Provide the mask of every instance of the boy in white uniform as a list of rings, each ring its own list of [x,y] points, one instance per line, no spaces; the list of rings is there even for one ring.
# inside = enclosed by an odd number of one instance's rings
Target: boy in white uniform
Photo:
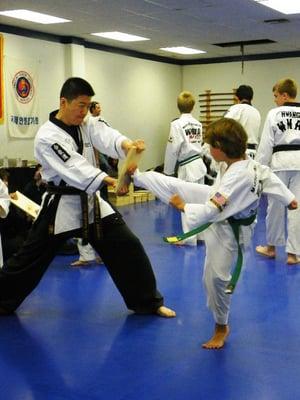
[[[180,93],[177,99],[177,105],[181,115],[171,123],[168,141],[165,152],[164,169],[164,174],[170,176],[174,176],[177,169],[177,177],[187,182],[204,183],[204,178],[207,171],[206,167],[202,159],[203,151],[202,146],[203,142],[202,131],[202,124],[193,117],[191,113],[195,104],[195,99],[191,92],[185,91]],[[194,246],[197,244],[197,237],[195,237],[185,240],[183,244]],[[187,228],[184,215],[182,215],[182,223],[183,231],[186,232]]]
[[[4,218],[8,215],[10,203],[10,197],[9,197],[7,185],[0,179],[0,218]],[[3,263],[2,243],[1,240],[1,233],[0,236],[0,268],[2,267]]]
[[[259,141],[260,137],[259,134],[259,130],[261,121],[261,117],[259,112],[252,104],[253,94],[253,90],[251,86],[247,85],[240,85],[236,91],[235,97],[237,104],[231,106],[224,116],[224,117],[228,118],[232,118],[238,121],[244,128],[246,132],[248,137],[247,150],[246,152],[249,157],[255,158],[255,156]]]
[[[203,344],[203,348],[214,349],[222,348],[229,333],[228,322],[231,296],[225,292],[231,277],[232,264],[237,257],[238,245],[228,218],[233,217],[235,222],[240,225],[240,238],[239,243],[244,247],[249,243],[255,223],[247,226],[243,226],[247,219],[255,216],[262,191],[275,197],[285,205],[292,209],[297,208],[297,203],[293,194],[272,171],[269,167],[263,166],[246,156],[247,136],[242,126],[236,121],[232,119],[222,118],[208,127],[205,139],[210,146],[211,155],[217,161],[221,163],[219,173],[212,187],[199,184],[187,183],[175,178],[163,176],[152,171],[140,173],[137,169],[133,176],[134,183],[139,186],[144,187],[156,194],[161,200],[172,205],[184,213],[190,230],[207,223],[213,223],[203,233],[206,246],[206,253],[203,280],[207,293],[207,303],[213,314],[215,322],[215,332],[211,339]]]
[[[299,202],[300,196],[300,104],[295,101],[297,94],[297,86],[294,80],[287,78],[277,82],[273,88],[273,92],[276,103],[278,107],[270,110],[266,118],[256,158],[259,162],[265,165],[269,165],[274,172],[287,186],[294,194]],[[300,263],[300,211],[299,209],[287,214],[287,241],[285,236],[286,220],[285,207],[275,199],[268,197],[268,204],[266,220],[266,227],[267,245],[263,245],[257,246],[256,251],[261,255],[271,258],[275,258],[276,254],[276,246],[286,246],[287,259],[286,260],[287,264],[292,265]]]

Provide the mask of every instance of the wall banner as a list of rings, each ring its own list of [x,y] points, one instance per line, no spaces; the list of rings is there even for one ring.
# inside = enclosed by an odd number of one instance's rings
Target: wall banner
[[[34,137],[40,125],[39,111],[38,107],[39,103],[38,98],[38,79],[39,65],[38,61],[28,59],[20,60],[6,57],[5,61],[6,105],[6,122],[9,136],[16,138],[30,138]]]
[[[4,87],[3,68],[3,53],[4,39],[2,34],[0,34],[0,124],[3,124],[4,118]]]

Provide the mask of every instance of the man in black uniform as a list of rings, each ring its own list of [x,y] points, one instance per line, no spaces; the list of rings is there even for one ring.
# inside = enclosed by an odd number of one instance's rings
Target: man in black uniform
[[[174,317],[176,312],[164,306],[161,294],[157,291],[155,277],[149,260],[139,240],[128,228],[120,215],[104,200],[100,197],[98,189],[101,184],[115,185],[115,179],[110,177],[96,166],[94,148],[114,158],[124,158],[130,148],[134,145],[142,147],[142,141],[133,142],[100,120],[85,119],[94,91],[88,82],[80,78],[69,78],[63,85],[60,95],[60,108],[50,114],[50,118],[38,131],[34,142],[35,158],[43,166],[42,177],[49,183],[40,213],[31,230],[25,243],[18,253],[9,259],[0,270],[0,314],[4,315],[14,312],[37,285],[53,259],[58,249],[67,238],[82,236],[85,243],[90,242],[102,258],[127,307],[137,313],[153,313],[165,317]]]

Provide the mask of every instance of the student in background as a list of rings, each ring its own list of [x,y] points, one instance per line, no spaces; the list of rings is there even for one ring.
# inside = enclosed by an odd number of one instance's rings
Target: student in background
[[[240,85],[236,91],[235,95],[236,105],[231,106],[224,116],[227,118],[232,118],[238,121],[244,128],[247,134],[248,138],[247,149],[246,153],[252,158],[255,158],[256,151],[259,143],[260,137],[260,131],[261,117],[259,112],[252,104],[253,94],[253,90],[251,86],[247,85]]]
[[[165,153],[164,166],[164,174],[174,177],[177,172],[177,177],[187,182],[203,183],[207,170],[202,158],[203,152],[202,146],[203,142],[202,131],[202,124],[191,115],[195,104],[195,99],[191,92],[184,91],[179,94],[177,101],[177,106],[181,116],[171,122],[170,131]],[[193,246],[197,246],[197,236],[186,240],[182,244]],[[184,213],[181,218],[184,233],[187,229]]]
[[[275,173],[287,186],[294,194],[299,202],[300,195],[300,103],[296,102],[297,92],[297,84],[292,78],[285,78],[278,81],[273,88],[274,99],[277,107],[269,111],[265,122],[257,155],[257,160],[261,163],[270,166]],[[268,203],[266,221],[266,233],[267,245],[260,245],[256,247],[257,253],[268,258],[276,258],[276,246],[285,246],[287,255],[286,263],[292,265],[300,263],[300,211],[299,209],[286,213],[285,207],[276,200],[278,199],[268,197]],[[287,240],[285,235],[286,223],[287,218]]]
[[[7,217],[9,210],[10,202],[10,198],[8,192],[7,184],[5,184],[0,178],[0,218],[2,219]],[[0,230],[0,268],[2,267],[3,263],[2,244],[1,231],[1,227]]]

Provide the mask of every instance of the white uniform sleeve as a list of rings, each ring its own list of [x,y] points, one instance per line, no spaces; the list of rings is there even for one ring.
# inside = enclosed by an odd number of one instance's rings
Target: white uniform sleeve
[[[125,154],[122,148],[122,142],[125,140],[130,140],[125,136],[121,134],[118,130],[114,129],[108,125],[105,121],[99,120],[91,121],[90,132],[91,139],[94,147],[102,153],[116,159],[125,159]]]
[[[274,143],[274,137],[272,127],[272,109],[268,114],[266,118],[259,145],[258,150],[257,148],[256,160],[262,164],[265,165],[270,165],[273,151]]]
[[[240,109],[238,108],[239,107],[231,106],[225,114],[224,117],[226,118],[230,118],[234,119],[238,121],[240,120]]]
[[[275,198],[286,206],[290,204],[295,198],[295,196],[280,179],[277,175],[273,173],[269,167],[265,167],[267,171],[264,171],[262,179],[263,185],[263,193]]]
[[[73,186],[90,194],[94,193],[98,190],[100,185],[107,174],[90,164],[83,156],[76,152],[72,144],[62,139],[62,136],[57,133],[55,135],[52,130],[51,135],[51,141],[48,140],[46,135],[39,139],[35,146],[35,157],[41,164],[49,167],[49,170],[54,172],[56,176],[60,176],[68,185]],[[46,176],[47,180],[50,181],[52,177]],[[47,174],[47,170],[45,168],[45,174]]]
[[[7,215],[9,211],[10,202],[10,198],[9,196],[7,187],[1,179],[0,180],[0,216],[1,218],[5,218]]]
[[[164,173],[167,175],[173,175],[175,171],[176,164],[178,159],[178,157],[183,140],[181,136],[175,123],[173,123],[177,121],[175,121],[171,123],[170,132],[167,145],[166,147],[164,163]]]

